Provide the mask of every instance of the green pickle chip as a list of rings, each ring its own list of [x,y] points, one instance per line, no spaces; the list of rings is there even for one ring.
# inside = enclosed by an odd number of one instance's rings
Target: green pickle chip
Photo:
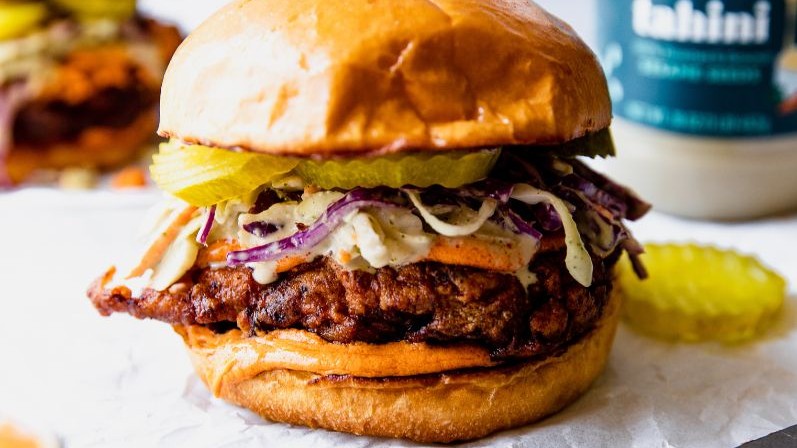
[[[210,206],[220,202],[236,198],[253,191],[259,187],[292,170],[298,165],[299,160],[290,158],[251,153],[239,152],[197,145],[183,145],[178,142],[162,143],[160,153],[154,155],[151,170],[153,181],[163,190],[193,205],[200,206]]]
[[[397,188],[408,185],[423,187],[439,184],[451,189],[486,178],[500,155],[500,149],[469,151],[454,151],[435,154],[412,154],[381,157],[336,159],[324,161],[305,160],[250,152],[240,152],[198,145],[181,144],[178,140],[162,144],[159,153],[154,156],[151,171],[152,177],[159,188],[193,205],[208,206],[244,195],[289,173],[297,174],[307,183],[325,189],[387,186]]]
[[[763,265],[754,257],[706,246],[665,244],[661,245],[646,245],[643,260],[650,274],[647,280],[638,280],[629,262],[625,257],[618,266],[620,284],[624,297],[624,316],[630,325],[643,333],[670,340],[693,342],[714,340],[730,343],[747,341],[761,334],[771,323],[781,309],[786,295],[786,283],[783,278]]]
[[[385,186],[393,188],[400,188],[404,186],[427,187],[434,185],[441,185],[448,188],[456,188],[486,178],[500,156],[500,149],[487,149],[474,151],[451,151],[439,153],[413,153],[381,157],[335,159],[323,161],[305,161],[297,167],[297,173],[306,181],[325,189],[335,188],[352,189],[358,187],[370,187]]]

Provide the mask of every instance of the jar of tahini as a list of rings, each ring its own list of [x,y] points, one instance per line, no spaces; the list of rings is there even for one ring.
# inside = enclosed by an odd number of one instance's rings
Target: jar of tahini
[[[615,114],[614,133],[619,157],[604,166],[613,175],[632,186],[660,210],[693,218],[734,219],[754,218],[797,208],[797,9],[797,0],[598,0],[602,16],[599,27],[599,53],[608,78]]]

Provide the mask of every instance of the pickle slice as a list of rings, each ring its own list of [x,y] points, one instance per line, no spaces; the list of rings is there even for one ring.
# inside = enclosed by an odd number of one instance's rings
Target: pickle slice
[[[243,153],[197,145],[186,145],[175,141],[161,145],[160,153],[154,155],[151,173],[154,181],[160,188],[193,205],[208,206],[246,194],[284,174],[294,170],[306,182],[324,189],[386,186],[396,188],[408,185],[426,187],[436,184],[454,188],[483,179],[488,175],[500,155],[500,150],[459,151],[440,154],[417,154],[383,157],[321,161],[305,160],[254,153]]]
[[[619,280],[625,298],[624,315],[632,326],[644,333],[666,339],[690,342],[713,340],[731,343],[749,340],[762,333],[782,308],[786,292],[786,281],[753,257],[711,247],[692,245],[646,245],[644,259],[651,278],[640,282],[626,258],[619,264]]]
[[[47,17],[48,12],[47,8],[43,3],[35,2],[0,2],[0,40],[4,40],[16,38],[35,30],[37,26]]]
[[[253,153],[243,153],[197,145],[183,145],[177,142],[161,144],[161,151],[153,156],[153,164],[150,169],[154,182],[163,190],[195,206],[206,207],[244,195],[294,169],[300,163],[296,159]]]
[[[117,20],[123,20],[133,16],[136,10],[136,0],[52,0],[55,4],[79,17],[87,19],[96,19],[107,18]]]
[[[410,186],[423,188],[438,184],[448,188],[455,188],[486,178],[500,156],[500,148],[475,151],[455,151],[436,154],[430,153],[401,154],[383,157],[338,159],[323,161],[306,161],[297,167],[297,173],[307,182],[325,189],[337,188],[350,189],[357,187],[372,187],[385,186],[395,188]]]

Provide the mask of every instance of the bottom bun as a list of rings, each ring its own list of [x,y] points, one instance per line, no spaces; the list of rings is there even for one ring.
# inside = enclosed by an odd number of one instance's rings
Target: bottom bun
[[[73,167],[103,170],[118,168],[136,159],[146,145],[154,139],[157,126],[157,112],[153,109],[141,114],[134,122],[125,127],[117,128],[91,128],[83,132],[75,141],[55,144],[47,147],[15,147],[8,153],[7,168],[9,176],[13,182],[17,183],[27,180],[36,170],[59,170]]]
[[[232,375],[226,380],[224,373],[233,370],[232,361],[224,362],[225,356],[235,357],[231,348],[223,343],[210,352],[206,347],[195,347],[183,327],[175,328],[183,335],[198,374],[218,397],[250,409],[269,420],[370,436],[401,438],[427,443],[460,441],[479,438],[500,430],[526,425],[561,410],[585,392],[605,367],[614,337],[619,315],[619,296],[614,292],[595,328],[558,355],[509,367],[497,367],[406,377],[365,378],[347,375],[324,375],[303,371],[279,369],[251,369],[248,377]]]

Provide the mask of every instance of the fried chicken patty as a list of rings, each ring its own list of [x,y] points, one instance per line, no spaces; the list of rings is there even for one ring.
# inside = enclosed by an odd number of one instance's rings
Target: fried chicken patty
[[[152,318],[178,325],[205,325],[217,331],[237,327],[250,334],[275,329],[296,328],[308,330],[329,341],[343,343],[358,341],[373,343],[396,341],[425,342],[441,344],[466,342],[485,346],[496,359],[524,358],[546,354],[565,346],[590,330],[600,316],[611,291],[610,261],[594,258],[595,269],[593,286],[586,288],[576,283],[564,268],[565,250],[561,249],[536,256],[530,267],[539,280],[526,290],[514,275],[436,263],[418,263],[396,268],[381,268],[372,273],[347,270],[329,258],[320,258],[281,275],[280,280],[264,286],[254,281],[250,268],[195,269],[166,291],[145,290],[140,297],[133,297],[128,288],[103,289],[101,279],[89,290],[89,296],[101,314],[127,313],[138,318]]]

